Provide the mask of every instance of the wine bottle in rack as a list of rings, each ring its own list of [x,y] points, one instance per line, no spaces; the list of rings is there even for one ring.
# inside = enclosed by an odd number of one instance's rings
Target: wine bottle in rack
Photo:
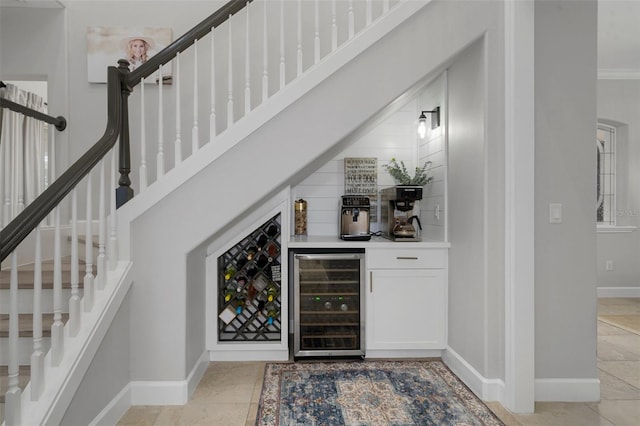
[[[278,233],[278,228],[275,224],[271,223],[267,228],[265,232],[270,238],[274,238]]]
[[[278,289],[274,283],[272,283],[268,285],[267,290],[267,299],[269,302],[273,302],[277,297],[278,293]]]
[[[236,272],[236,270],[234,266],[229,264],[225,270],[224,278],[225,276],[225,281],[228,281],[235,276]]]
[[[275,302],[268,302],[265,307],[267,314],[267,321],[268,325],[272,325],[277,318],[278,314],[278,308]]]

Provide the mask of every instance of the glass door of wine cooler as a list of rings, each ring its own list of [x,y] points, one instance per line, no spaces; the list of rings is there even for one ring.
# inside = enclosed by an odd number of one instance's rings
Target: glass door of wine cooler
[[[329,356],[364,356],[364,300],[363,296],[364,278],[364,252],[349,251],[336,253],[292,252],[292,260],[294,287],[294,357]]]

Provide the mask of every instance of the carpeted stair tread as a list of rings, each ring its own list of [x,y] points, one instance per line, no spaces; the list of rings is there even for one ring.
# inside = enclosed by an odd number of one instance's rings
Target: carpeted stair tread
[[[18,289],[29,289],[33,288],[34,282],[34,264],[21,265],[18,269]],[[42,289],[53,289],[53,260],[42,261]],[[66,258],[62,260],[62,288],[71,288],[71,266],[70,259]],[[10,288],[10,278],[11,272],[9,269],[0,271],[0,290],[6,290]],[[83,288],[83,278],[86,272],[84,261],[79,260],[79,288]],[[93,275],[95,276],[97,272],[97,266],[92,264]]]
[[[4,404],[5,400],[5,394],[8,389],[8,366],[0,366],[0,403]],[[18,385],[23,391],[30,379],[30,365],[25,365],[19,367]]]
[[[18,314],[19,325],[18,323],[19,333],[19,337],[33,338],[33,314],[29,313]],[[51,326],[53,323],[53,313],[45,313],[42,317],[42,331],[43,337],[50,337],[51,333]],[[9,337],[9,314],[0,314],[0,338],[5,338]],[[62,313],[62,322],[65,323],[68,319],[69,315],[66,313]]]

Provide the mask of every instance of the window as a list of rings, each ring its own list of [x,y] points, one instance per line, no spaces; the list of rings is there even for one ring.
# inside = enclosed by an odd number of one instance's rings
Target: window
[[[616,193],[616,131],[615,127],[599,123],[597,129],[597,207],[596,212],[598,225],[616,226]]]

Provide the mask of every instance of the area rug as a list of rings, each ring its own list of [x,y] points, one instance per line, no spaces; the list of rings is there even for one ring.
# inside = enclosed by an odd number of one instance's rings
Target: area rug
[[[458,425],[504,425],[440,360],[410,361],[359,361],[268,363],[265,368],[265,376],[255,426],[321,426],[361,426]]]
[[[598,318],[599,320],[627,331],[636,334],[640,335],[640,315],[628,314],[624,315],[599,315]]]

